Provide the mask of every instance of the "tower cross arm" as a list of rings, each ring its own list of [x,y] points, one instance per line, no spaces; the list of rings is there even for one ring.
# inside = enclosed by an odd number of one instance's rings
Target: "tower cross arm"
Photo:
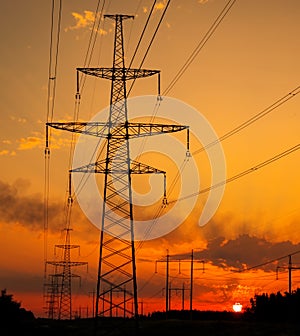
[[[113,166],[109,165],[106,167],[106,160],[104,159],[105,160],[100,160],[94,163],[92,163],[70,170],[70,172],[94,173],[120,174],[127,174],[129,170],[122,168],[118,168],[120,167],[117,163],[112,165]],[[134,160],[130,160],[130,173],[133,174],[149,174],[153,173],[156,174],[166,174],[166,172],[150,166]]]
[[[104,159],[105,160],[100,160],[96,162],[90,163],[86,165],[70,170],[70,172],[74,172],[89,173],[107,173],[111,172],[106,168],[106,160]]]
[[[70,131],[68,132],[82,133],[98,137],[107,137],[107,135],[105,131],[108,127],[108,123],[104,122],[50,122],[45,124],[47,127],[51,127],[56,129]]]
[[[87,262],[71,261],[67,261],[64,260],[60,261],[47,261],[47,265],[48,264],[55,266],[61,266],[63,267],[67,265],[71,267],[77,266],[81,266],[86,265],[89,263]]]
[[[152,76],[161,72],[159,71],[161,70],[142,69],[128,68],[108,68],[104,67],[98,68],[91,67],[89,68],[77,68],[77,71],[79,71],[87,75],[93,76],[106,79],[113,80],[131,80],[146,77]]]
[[[54,246],[58,248],[69,249],[67,250],[78,248],[80,247],[80,245],[72,244],[57,244]]]
[[[127,123],[118,125],[111,132],[112,136],[118,136],[118,134],[122,134],[125,128],[129,129],[128,130],[128,136],[129,138],[133,138],[149,136],[157,135],[167,133],[172,133],[181,131],[187,129],[189,129],[189,126],[184,125],[172,124],[167,124],[145,123],[133,123],[129,122]]]
[[[134,19],[134,15],[118,14],[106,14],[105,13],[104,18],[109,18],[114,20],[119,19]]]
[[[166,174],[166,172],[150,166],[134,160],[131,160],[131,173],[134,174],[147,174],[151,173],[158,174]]]

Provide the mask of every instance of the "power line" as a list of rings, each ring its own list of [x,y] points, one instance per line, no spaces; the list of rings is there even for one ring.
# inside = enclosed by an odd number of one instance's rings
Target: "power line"
[[[53,121],[56,91],[56,83],[58,62],[59,48],[61,24],[62,8],[62,1],[59,0],[58,4],[58,8],[56,11],[55,0],[52,0],[51,13],[50,34],[49,57],[48,77],[47,100],[47,105],[46,122]],[[50,183],[50,151],[49,146],[51,133],[48,134],[48,130],[46,130],[46,144],[44,152],[45,156],[44,171],[44,237],[44,282],[47,278],[46,264],[48,256],[48,236],[49,214],[49,205]],[[54,36],[55,32],[56,28],[56,36]],[[46,293],[44,292],[44,299]],[[45,286],[44,287],[43,287],[45,292]]]
[[[249,119],[225,134],[217,140],[212,142],[205,146],[193,152],[192,155],[196,155],[204,150],[209,148],[239,132],[273,111],[300,93],[300,85],[290,92],[282,97],[266,108]],[[205,189],[200,191],[199,194],[205,193],[217,187],[221,186],[230,182],[234,180],[258,169],[264,163],[260,164],[259,163],[259,167],[253,167],[229,179],[218,184]],[[173,180],[169,188],[169,195],[175,187],[181,173],[185,167],[187,160],[185,159],[182,164],[177,174]],[[164,210],[160,207],[154,217],[154,223],[149,229],[144,239],[150,234],[152,227],[158,222],[161,212]],[[192,194],[178,200],[180,200],[194,196],[197,194]],[[144,244],[141,240],[138,250]],[[176,202],[177,201],[169,201],[169,204]],[[268,159],[265,163],[267,164]]]
[[[166,88],[163,93],[163,95],[167,95],[171,90],[184,73],[194,60],[199,53],[203,48],[215,31],[228,13],[231,8],[235,4],[236,0],[229,0],[224,7],[209,29],[201,40],[183,65],[174,77]]]
[[[155,8],[156,0],[154,0],[150,11],[145,24],[143,30],[141,34],[138,42],[136,48],[132,57],[129,65],[128,68],[131,68],[133,62],[139,48],[140,44],[142,40],[147,27],[151,16],[154,9]]]
[[[206,193],[213,189],[217,188],[235,180],[249,174],[254,172],[261,168],[274,162],[294,152],[300,148],[300,144],[295,145],[297,146],[292,147],[287,150],[276,155],[271,158],[252,167],[221,182],[206,188],[199,191],[177,199],[172,201],[168,201],[168,204],[171,204],[180,201]],[[161,206],[157,211],[156,215],[154,217],[154,222],[149,228],[145,235],[144,239],[140,241],[137,250],[141,248],[151,231],[155,224],[159,221],[159,217],[163,209]]]
[[[101,17],[102,17],[105,4],[105,0],[103,0],[103,3],[100,12],[98,16],[98,22],[97,27],[95,30],[97,14],[99,9],[101,0],[98,0],[97,6],[95,12],[95,18],[91,32],[88,44],[86,55],[84,61],[84,67],[88,67],[90,64],[94,50],[99,30],[101,22]],[[82,73],[81,75],[81,79],[82,77],[84,78],[81,89],[82,90],[84,86],[86,77]]]
[[[56,40],[56,45],[54,45],[54,38],[55,4],[55,0],[52,1],[51,19],[50,38],[49,59],[48,82],[47,110],[47,122],[52,121],[54,112],[54,106],[56,87],[57,68],[58,64],[58,56],[60,37],[61,22],[62,6],[62,2],[63,1],[59,0],[59,6],[57,16],[58,14],[57,25],[57,32],[55,42]],[[53,60],[54,57],[54,62]]]
[[[55,0],[52,1],[51,14],[50,36],[49,55],[48,80],[47,103],[47,108],[46,121],[48,122],[53,120],[55,102],[56,84],[57,71],[58,61],[58,56],[60,37],[61,21],[62,9],[62,2],[63,1],[59,0],[58,12],[56,12]],[[48,207],[49,209],[50,173],[50,152],[49,148],[50,138],[50,133],[48,142],[48,134],[46,134],[47,139],[47,143],[45,149],[45,155],[44,178],[44,260],[46,263],[47,257],[47,250],[48,244],[47,240],[49,219]],[[55,24],[55,18],[57,14],[57,18],[56,37],[54,36]]]
[[[87,52],[85,58],[84,63],[84,67],[88,67],[91,61],[92,56],[96,40],[97,35],[99,28],[101,20],[102,14],[103,9],[105,4],[105,0],[103,2],[102,8],[100,13],[98,22],[97,29],[95,29],[96,23],[97,14],[98,12],[101,0],[98,0],[97,6],[95,12],[95,18],[91,32],[88,44]],[[93,38],[93,43],[92,41]],[[89,54],[90,51],[90,56]]]
[[[287,94],[282,97],[266,108],[241,124],[225,134],[218,139],[199,149],[193,152],[192,155],[198,154],[199,153],[217,144],[222,141],[239,132],[245,128],[249,126],[263,117],[272,112],[279,107],[300,93],[300,86],[298,86]]]
[[[268,264],[273,263],[276,261],[278,261],[293,255],[300,253],[300,250],[298,250],[292,253],[290,253],[281,257],[273,259],[268,261],[251,267],[246,269],[244,269],[240,271],[237,272],[241,273],[244,272],[257,268],[268,265]]]
[[[167,4],[166,5],[159,21],[154,33],[149,43],[148,47],[142,60],[139,66],[138,70],[140,70],[143,65],[144,62],[147,56],[156,35],[158,31],[162,21],[165,15],[167,10],[170,3],[170,0],[168,0]],[[128,97],[132,89],[135,82],[135,78],[132,82],[130,87],[127,93],[127,97]]]
[[[179,71],[166,89],[163,93],[165,96],[172,88],[180,78],[201,50],[217,28],[222,21],[225,17],[233,5],[234,5],[235,1],[229,0],[225,6],[208,31],[199,43],[188,59]],[[158,222],[160,214],[162,213],[162,208],[159,208],[155,216],[155,220],[153,224],[149,229],[146,234],[144,240],[139,243],[138,249],[142,248],[143,242],[150,233],[151,229],[154,225],[154,224]],[[179,171],[177,175],[171,184],[172,190],[175,186],[175,185],[179,178]],[[181,171],[184,169],[186,161],[185,163],[184,161],[181,167]],[[134,82],[133,82],[128,92],[128,96],[133,86]],[[153,116],[158,112],[154,109]],[[142,64],[144,60],[146,56],[146,54],[142,62]],[[149,50],[150,46],[149,44],[148,51]],[[169,5],[169,1],[167,5]],[[158,107],[159,109],[159,104]]]
[[[217,188],[226,184],[256,171],[261,168],[274,162],[300,149],[300,144],[298,144],[280,153],[267,160],[256,165],[242,172],[227,179],[216,184],[206,188],[199,191],[178,199],[177,200],[169,201],[169,204],[175,203],[175,202],[190,198],[207,192],[213,189]]]
[[[127,54],[129,52],[127,51],[133,48],[130,47],[130,43],[132,34],[133,26],[133,21],[130,25],[130,29],[129,30],[127,42],[126,51],[125,53]],[[141,5],[142,1],[143,0],[139,0],[138,4],[137,5],[136,9],[133,15],[135,17],[136,17]]]

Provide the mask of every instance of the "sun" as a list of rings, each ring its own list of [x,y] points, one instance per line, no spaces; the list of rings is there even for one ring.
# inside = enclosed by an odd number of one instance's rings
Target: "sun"
[[[235,312],[241,312],[242,310],[242,304],[238,303],[235,303],[233,306],[234,313]]]

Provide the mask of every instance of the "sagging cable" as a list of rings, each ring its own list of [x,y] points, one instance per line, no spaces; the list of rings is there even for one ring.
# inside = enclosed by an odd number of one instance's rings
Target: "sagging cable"
[[[191,157],[190,148],[190,140],[189,131],[189,127],[187,127],[187,146],[186,157],[189,158]]]
[[[76,86],[77,90],[76,91],[75,98],[76,100],[80,100],[81,98],[80,91],[79,87],[80,89],[79,80],[79,72],[77,69],[76,74],[76,84],[77,82]]]
[[[71,175],[71,171],[69,171],[69,178],[68,193],[68,205],[71,205],[73,203],[72,190],[72,184]]]
[[[49,140],[49,136],[48,125],[46,125],[46,138],[45,153],[45,157],[48,157],[50,155]]]
[[[164,195],[162,203],[162,206],[165,207],[169,204],[168,203],[166,195],[166,173],[164,173]]]
[[[160,72],[158,72],[158,92],[157,101],[162,101],[161,90],[161,79]]]

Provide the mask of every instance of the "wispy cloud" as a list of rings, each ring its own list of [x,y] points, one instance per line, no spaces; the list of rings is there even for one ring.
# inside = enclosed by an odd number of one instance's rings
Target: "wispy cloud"
[[[10,116],[10,119],[15,122],[21,123],[23,124],[27,122],[27,119],[22,117],[20,117]]]
[[[93,27],[94,23],[96,19],[95,13],[87,10],[86,10],[81,14],[76,12],[72,12],[72,15],[75,20],[75,24],[66,28],[65,31],[72,30],[87,29],[91,30]],[[101,35],[106,35],[107,33],[107,31],[103,29],[100,28],[97,32]]]
[[[19,143],[18,150],[29,150],[35,148],[42,148],[43,146],[43,139],[42,139],[39,137],[30,136],[28,137],[19,139],[18,141]]]
[[[162,1],[158,2],[155,6],[156,11],[157,10],[161,10],[164,9],[165,5],[166,7],[166,1]]]
[[[31,194],[29,189],[31,181],[23,179],[17,179],[15,182],[10,184],[0,180],[0,220],[2,224],[11,225],[19,225],[28,229],[29,230],[43,231],[45,222],[45,204],[44,197],[40,194]],[[48,218],[48,225],[49,231],[56,233],[60,231],[65,227],[66,223],[65,202],[56,202],[49,200],[47,208]],[[90,228],[86,219],[80,209],[76,205],[75,201],[72,208],[72,217],[76,218],[76,221],[80,222],[81,233],[82,235],[86,227],[89,233]],[[90,238],[88,234],[87,238]]]
[[[19,224],[28,228],[41,229],[43,228],[44,218],[44,204],[41,196],[35,195],[29,196],[22,192],[22,190],[24,183],[18,183],[18,181],[14,184],[10,184],[0,181],[0,217],[2,222],[13,224]],[[49,207],[49,212],[53,218],[53,223],[57,221],[60,222],[59,215],[61,208],[58,204],[51,204]]]
[[[0,150],[0,156],[14,156],[17,154],[15,153],[17,152],[8,150],[4,149],[6,150]]]
[[[157,2],[154,6],[154,11],[159,11],[164,9],[166,5],[167,1],[168,0],[165,0]],[[142,10],[144,14],[148,12],[148,7],[144,6],[143,5]]]
[[[32,132],[31,136],[24,137],[17,140],[18,144],[19,144],[17,150],[26,150],[37,149],[35,148],[41,149],[45,148],[45,138],[43,134],[39,132]],[[49,138],[49,142],[51,146],[52,149],[57,149],[61,148],[68,147],[70,146],[72,141],[70,137],[66,136],[62,136],[60,131],[59,130],[51,129],[51,137]]]

